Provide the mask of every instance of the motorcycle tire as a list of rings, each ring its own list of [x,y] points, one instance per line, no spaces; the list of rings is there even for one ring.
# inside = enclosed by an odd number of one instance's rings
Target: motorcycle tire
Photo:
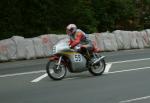
[[[97,76],[102,75],[105,69],[106,65],[105,60],[103,59],[99,61],[100,62],[95,65],[91,65],[89,68],[89,71],[92,75]]]
[[[46,71],[49,77],[54,80],[62,80],[66,75],[67,70],[65,66],[61,63],[59,66],[57,65],[58,61],[48,61],[47,65],[46,66]]]

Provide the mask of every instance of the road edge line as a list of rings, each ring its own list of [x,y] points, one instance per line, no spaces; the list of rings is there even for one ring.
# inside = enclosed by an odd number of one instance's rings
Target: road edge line
[[[46,72],[45,74],[44,74],[37,78],[31,81],[31,82],[35,83],[38,82],[48,76]]]
[[[38,71],[34,71],[30,72],[18,73],[10,74],[0,75],[0,78],[8,77],[17,76],[23,75],[34,74],[41,73],[45,72],[45,70],[42,70]]]
[[[109,71],[112,65],[112,63],[107,63],[106,66],[104,73],[105,74],[107,74]]]

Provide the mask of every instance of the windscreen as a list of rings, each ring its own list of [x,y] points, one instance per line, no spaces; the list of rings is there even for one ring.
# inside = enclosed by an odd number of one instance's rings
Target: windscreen
[[[53,54],[54,54],[58,53],[62,51],[69,50],[70,48],[68,43],[69,39],[67,38],[65,38],[60,40],[53,46],[52,53]]]

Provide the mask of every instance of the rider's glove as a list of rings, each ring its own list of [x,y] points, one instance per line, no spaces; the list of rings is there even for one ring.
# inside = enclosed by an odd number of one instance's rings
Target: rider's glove
[[[69,46],[72,50],[72,46],[70,45]]]

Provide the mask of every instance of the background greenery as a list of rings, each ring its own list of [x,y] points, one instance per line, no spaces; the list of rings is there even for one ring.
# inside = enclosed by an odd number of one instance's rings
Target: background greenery
[[[18,35],[26,37],[33,37],[38,36],[43,34],[52,33],[61,34],[65,33],[65,29],[66,25],[70,23],[74,23],[83,30],[88,33],[98,32],[111,31],[118,29],[125,30],[139,30],[143,29],[150,28],[150,0],[1,0],[0,3],[0,39],[3,39],[8,38],[14,35]]]

